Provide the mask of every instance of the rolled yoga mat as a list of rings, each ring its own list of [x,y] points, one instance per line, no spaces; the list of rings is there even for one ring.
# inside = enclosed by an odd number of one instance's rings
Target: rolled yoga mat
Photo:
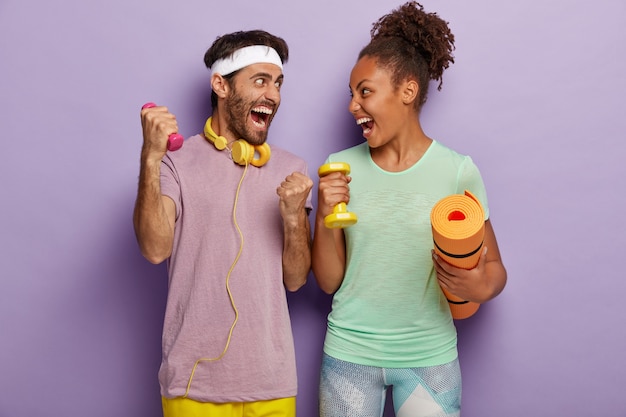
[[[434,206],[431,212],[431,222],[435,253],[446,262],[456,267],[471,270],[477,265],[482,252],[485,220],[482,206],[476,197],[466,190],[464,194],[455,194],[443,198]],[[480,304],[464,300],[442,289],[447,299],[454,319],[464,319],[473,315],[478,309]]]

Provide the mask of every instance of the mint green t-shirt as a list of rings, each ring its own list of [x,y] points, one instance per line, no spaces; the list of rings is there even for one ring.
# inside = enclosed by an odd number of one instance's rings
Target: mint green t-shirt
[[[479,199],[485,210],[485,219],[489,214],[485,189],[479,170],[469,156],[461,155],[435,141],[413,167],[401,172],[386,172],[372,161],[367,142],[328,156],[328,162],[348,162],[351,167],[350,199],[348,210],[358,215],[358,223],[344,229],[347,253],[347,262],[344,280],[333,298],[324,346],[325,353],[335,358],[363,365],[394,368],[433,366],[450,362],[458,357],[456,331],[447,302],[438,284],[431,256],[433,241],[430,220],[431,209],[441,198],[469,190]]]

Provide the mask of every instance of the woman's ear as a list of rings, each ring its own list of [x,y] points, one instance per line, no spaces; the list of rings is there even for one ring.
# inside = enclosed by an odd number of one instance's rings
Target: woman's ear
[[[216,95],[221,98],[225,98],[229,90],[229,85],[227,80],[220,74],[213,74],[211,77],[211,86]]]
[[[402,99],[404,104],[411,104],[417,99],[419,91],[419,87],[418,83],[414,80],[407,80],[404,84],[402,90]]]

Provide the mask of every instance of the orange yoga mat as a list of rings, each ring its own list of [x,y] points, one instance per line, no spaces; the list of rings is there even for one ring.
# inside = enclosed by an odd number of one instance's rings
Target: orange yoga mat
[[[478,199],[466,190],[464,194],[454,194],[441,199],[433,208],[431,212],[431,222],[435,252],[441,259],[454,266],[465,269],[472,269],[477,265],[482,252],[484,236],[484,211]],[[442,288],[447,299],[454,319],[464,319],[473,315],[478,309],[480,304],[463,300]]]

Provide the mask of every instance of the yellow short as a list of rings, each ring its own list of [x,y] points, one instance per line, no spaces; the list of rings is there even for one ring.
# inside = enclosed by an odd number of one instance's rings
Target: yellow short
[[[292,397],[279,399],[249,402],[217,403],[207,403],[199,402],[186,398],[179,397],[170,399],[162,397],[163,413],[164,417],[211,417],[215,416],[234,417],[255,417],[259,416],[296,417],[296,398]]]

